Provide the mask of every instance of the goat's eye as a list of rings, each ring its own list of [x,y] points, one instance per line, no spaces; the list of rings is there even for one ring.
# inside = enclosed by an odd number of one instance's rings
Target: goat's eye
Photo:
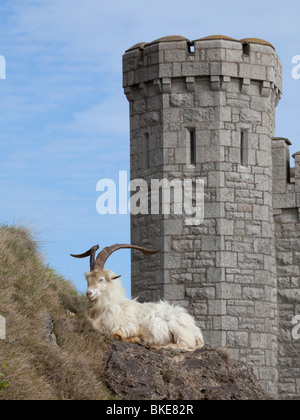
[[[103,277],[99,277],[99,283],[103,282],[104,278]]]

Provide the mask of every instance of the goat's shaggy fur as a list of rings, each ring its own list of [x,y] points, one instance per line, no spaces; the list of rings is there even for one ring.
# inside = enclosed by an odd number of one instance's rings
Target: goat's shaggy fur
[[[193,350],[204,346],[204,342],[202,334],[200,330],[196,325],[194,319],[182,307],[171,305],[167,302],[161,301],[157,303],[140,303],[135,300],[130,300],[126,298],[124,290],[119,279],[112,271],[105,269],[102,271],[96,270],[86,273],[86,278],[88,282],[88,287],[87,296],[89,300],[87,311],[87,316],[91,321],[95,329],[106,335],[126,341],[143,344],[143,345],[156,348],[165,347],[189,350]]]

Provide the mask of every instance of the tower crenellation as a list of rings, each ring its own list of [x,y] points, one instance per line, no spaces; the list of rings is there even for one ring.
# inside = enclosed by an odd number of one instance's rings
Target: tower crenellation
[[[178,78],[185,78],[185,88],[189,93],[195,89],[195,77],[209,77],[212,91],[221,89],[226,91],[231,78],[240,78],[240,93],[247,94],[250,88],[250,80],[261,81],[259,88],[262,96],[268,96],[274,89],[276,100],[282,91],[282,70],[280,61],[272,45],[265,41],[253,39],[246,39],[239,41],[225,37],[210,37],[197,40],[192,42],[185,38],[177,36],[160,39],[151,43],[144,43],[138,44],[130,49],[125,53],[123,61],[125,94],[129,95],[132,88],[146,89],[144,84],[151,82],[162,93],[171,93],[171,82]]]
[[[125,52],[123,59],[124,91],[130,103],[131,179],[145,179],[149,185],[152,179],[192,179],[194,183],[200,178],[204,181],[204,219],[201,224],[188,224],[182,214],[135,214],[131,218],[132,243],[162,248],[164,252],[149,263],[136,256],[132,256],[132,284],[133,294],[145,300],[165,299],[185,306],[196,318],[203,331],[208,344],[229,348],[234,357],[251,365],[266,390],[273,396],[297,397],[297,383],[290,374],[277,368],[284,360],[296,365],[295,351],[279,338],[279,324],[282,330],[287,329],[287,319],[300,305],[295,302],[286,305],[287,276],[290,286],[299,291],[296,267],[300,259],[299,207],[300,193],[300,154],[295,156],[296,170],[290,170],[289,140],[275,137],[275,109],[282,95],[282,66],[274,48],[269,42],[254,38],[238,40],[219,35],[191,41],[181,36],[165,37],[150,43],[139,43]],[[288,259],[290,268],[280,277],[283,270],[282,262]],[[297,241],[291,255],[289,240]],[[287,233],[292,229],[299,233]]]

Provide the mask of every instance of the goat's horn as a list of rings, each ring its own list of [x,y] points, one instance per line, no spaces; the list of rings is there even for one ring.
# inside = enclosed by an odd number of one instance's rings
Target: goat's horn
[[[134,249],[148,255],[153,255],[157,254],[162,251],[160,250],[162,249],[156,250],[149,250],[149,249],[133,245],[123,244],[115,244],[115,245],[108,247],[104,248],[99,254],[96,260],[95,265],[95,269],[103,270],[104,267],[107,260],[110,256],[111,254],[120,249]]]
[[[72,257],[77,258],[85,258],[90,256],[90,270],[93,271],[95,267],[95,255],[98,249],[100,248],[99,245],[96,245],[89,250],[83,254],[76,255],[74,254],[70,254]]]

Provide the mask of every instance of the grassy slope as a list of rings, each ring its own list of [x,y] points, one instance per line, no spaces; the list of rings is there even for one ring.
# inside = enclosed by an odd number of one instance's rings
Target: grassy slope
[[[73,286],[44,264],[38,250],[37,244],[28,230],[24,228],[4,226],[0,226],[0,314],[6,318],[6,340],[0,340],[0,400],[45,399],[50,400],[107,399],[112,397],[103,384],[103,373],[102,360],[106,345],[105,339],[92,329],[84,316],[84,298],[76,292]],[[50,314],[54,322],[54,330],[57,340],[58,346],[45,341],[45,334],[42,326],[45,313]],[[74,313],[76,317],[67,316],[67,309]]]

